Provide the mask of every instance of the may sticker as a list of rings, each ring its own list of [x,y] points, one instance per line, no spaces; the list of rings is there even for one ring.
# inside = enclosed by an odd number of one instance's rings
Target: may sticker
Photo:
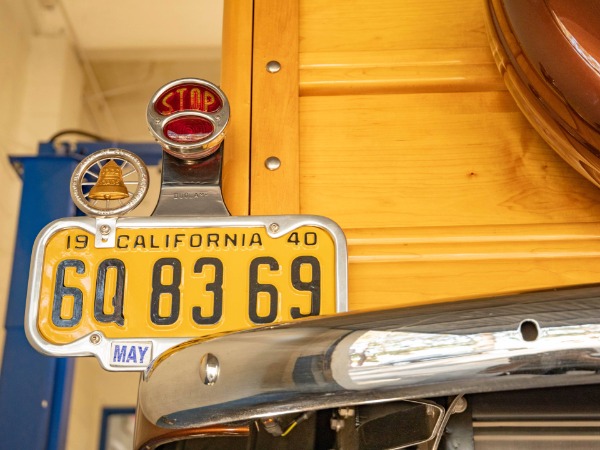
[[[144,367],[148,366],[152,358],[152,343],[147,341],[138,342],[134,341],[117,341],[111,343],[110,357],[109,362],[110,366],[131,367]]]

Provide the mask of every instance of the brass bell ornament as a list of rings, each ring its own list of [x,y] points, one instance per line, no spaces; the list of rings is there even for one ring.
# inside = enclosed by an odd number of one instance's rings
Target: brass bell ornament
[[[112,160],[110,160],[101,168],[97,182],[91,189],[87,198],[94,200],[121,200],[129,197],[129,192],[124,182],[121,168]]]

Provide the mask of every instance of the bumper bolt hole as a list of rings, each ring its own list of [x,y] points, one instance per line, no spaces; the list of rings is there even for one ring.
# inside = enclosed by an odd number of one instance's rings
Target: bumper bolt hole
[[[519,331],[523,340],[527,342],[532,342],[537,340],[539,336],[540,331],[539,326],[535,320],[528,319],[521,322],[519,326]]]

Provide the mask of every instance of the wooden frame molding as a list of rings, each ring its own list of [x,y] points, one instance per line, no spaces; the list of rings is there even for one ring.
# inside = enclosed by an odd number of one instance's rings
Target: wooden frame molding
[[[253,0],[226,0],[224,4],[222,74],[221,87],[227,96],[231,106],[231,114],[225,142],[223,177],[223,192],[226,204],[232,215],[245,215],[249,214],[250,188],[250,132],[251,110],[251,93],[253,5]]]
[[[252,215],[269,214],[291,214],[300,212],[299,191],[299,129],[298,120],[299,102],[298,1],[254,0],[254,20],[252,84],[251,164],[250,173],[250,211]],[[270,170],[264,165],[268,157],[276,157],[282,162],[278,169]],[[267,71],[267,64],[271,61],[277,61],[281,68],[276,72]]]

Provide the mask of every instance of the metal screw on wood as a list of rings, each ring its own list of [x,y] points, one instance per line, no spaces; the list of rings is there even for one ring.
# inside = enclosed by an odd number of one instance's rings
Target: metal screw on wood
[[[268,157],[265,161],[265,167],[269,170],[273,171],[278,169],[281,165],[281,160],[274,156],[270,156],[272,157]]]
[[[281,64],[277,61],[272,60],[274,61],[269,61],[266,66],[266,70],[270,73],[276,73],[280,71],[281,69]]]

